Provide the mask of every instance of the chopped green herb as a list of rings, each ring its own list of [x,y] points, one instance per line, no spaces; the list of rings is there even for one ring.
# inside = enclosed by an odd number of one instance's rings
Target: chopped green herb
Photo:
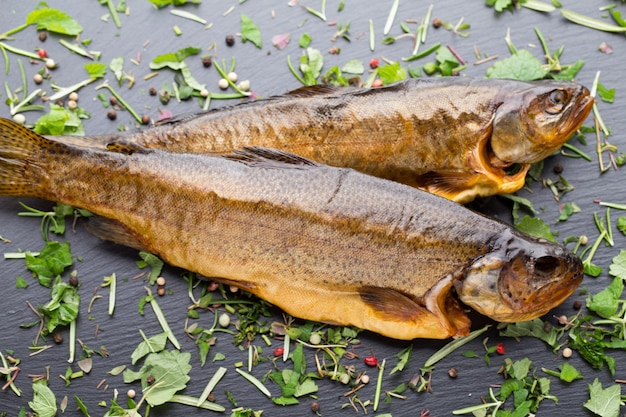
[[[64,12],[45,6],[39,7],[28,15],[26,19],[26,24],[30,25],[35,24],[38,30],[46,30],[52,32],[58,33],[63,35],[76,36],[82,32],[83,28],[80,24]],[[45,3],[40,3],[40,6],[45,5]]]
[[[558,377],[563,381],[569,383],[573,382],[575,380],[583,378],[583,375],[574,367],[568,363],[564,363],[558,366],[560,372],[550,370],[545,368],[542,368],[543,371],[549,375],[553,376]]]
[[[16,288],[19,289],[24,289],[28,287],[28,283],[27,282],[23,277],[19,276],[16,279]]]
[[[261,34],[259,26],[254,23],[247,15],[241,14],[240,18],[241,20],[241,36],[244,43],[248,41],[252,42],[258,49],[262,48],[262,41]]]
[[[394,62],[377,68],[377,73],[384,85],[392,84],[392,83],[406,79],[407,73],[405,69],[400,66],[399,62]]]
[[[596,415],[603,417],[617,417],[620,415],[621,395],[621,387],[619,384],[615,384],[603,389],[601,382],[596,378],[593,383],[588,385],[589,387],[590,398],[584,405],[584,407]]]
[[[34,413],[39,417],[55,417],[57,410],[56,398],[52,390],[43,382],[37,382],[32,384],[33,394],[33,400],[28,403],[29,406]]]
[[[50,288],[54,278],[62,274],[65,269],[73,264],[73,260],[71,255],[69,243],[65,242],[56,242],[46,242],[44,247],[37,256],[33,256],[30,252],[26,252],[26,268],[33,272],[37,277],[40,284]]]
[[[556,242],[555,237],[550,228],[543,220],[539,218],[526,215],[519,222],[515,224],[516,229],[536,237],[543,238],[552,242]]]
[[[301,48],[308,48],[311,43],[311,36],[308,34],[307,33],[303,33],[300,38],[298,43]]]
[[[538,80],[543,78],[547,75],[548,71],[543,67],[542,63],[526,50],[519,50],[510,57],[497,62],[487,70],[486,78],[507,78],[525,81]]]

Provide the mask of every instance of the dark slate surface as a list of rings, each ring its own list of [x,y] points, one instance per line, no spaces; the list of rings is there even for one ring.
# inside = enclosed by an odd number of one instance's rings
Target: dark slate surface
[[[408,38],[389,46],[381,45],[383,27],[392,2],[348,2],[340,14],[335,0],[327,3],[328,22],[350,22],[351,41],[329,41],[336,29],[308,13],[302,6],[289,7],[286,1],[210,2],[185,8],[213,23],[212,29],[171,15],[168,9],[154,10],[147,1],[129,2],[130,16],[121,16],[122,29],[100,19],[108,10],[96,2],[66,2],[55,0],[48,4],[67,11],[86,28],[80,38],[93,40],[88,49],[102,52],[102,63],[122,55],[126,58],[125,69],[135,75],[137,82],[130,92],[126,87],[118,89],[133,108],[156,119],[161,105],[146,90],[172,81],[172,74],[165,71],[147,82],[142,78],[151,72],[147,65],[154,56],[194,44],[206,49],[215,41],[219,59],[236,58],[236,69],[241,79],[250,79],[254,91],[263,96],[279,94],[299,86],[286,65],[287,55],[296,64],[300,53],[296,40],[305,32],[313,36],[312,46],[323,51],[327,69],[356,57],[367,64],[371,57],[398,59],[409,55],[413,46]],[[92,238],[79,223],[76,231],[65,234],[77,258],[82,300],[77,336],[92,349],[105,345],[111,356],[107,358],[94,357],[94,371],[66,387],[59,377],[67,369],[67,342],[31,358],[28,348],[35,336],[35,329],[21,330],[18,325],[35,319],[25,303],[44,304],[49,297],[48,290],[32,282],[26,291],[14,288],[17,275],[29,276],[21,261],[2,260],[0,350],[12,350],[21,361],[16,384],[24,391],[20,398],[7,389],[0,393],[0,410],[13,417],[32,397],[28,375],[45,373],[49,365],[50,385],[59,399],[69,396],[66,416],[79,416],[73,396],[78,395],[86,403],[92,416],[105,414],[98,402],[110,400],[116,388],[123,400],[127,387],[121,377],[106,374],[117,365],[130,364],[130,354],[140,340],[138,329],[149,335],[160,331],[150,309],[144,318],[137,313],[138,299],[145,294],[143,280],[119,280],[117,307],[113,318],[107,315],[106,291],[98,288],[104,276],[115,272],[120,279],[137,275],[137,252]],[[509,56],[504,38],[508,29],[517,48],[529,48],[539,58],[542,54],[533,28],[541,29],[552,51],[564,44],[563,64],[585,59],[585,65],[577,79],[589,87],[598,70],[605,85],[618,88],[615,104],[598,103],[604,118],[614,133],[610,141],[623,148],[626,123],[623,93],[625,40],[623,36],[599,32],[566,22],[558,13],[544,14],[524,9],[498,15],[480,2],[456,2],[449,0],[437,2],[432,16],[455,23],[462,17],[471,24],[470,37],[462,38],[442,29],[429,31],[426,47],[438,42],[451,45],[469,64],[462,74],[483,77],[489,64],[475,66],[474,46],[486,55]],[[235,373],[234,362],[245,361],[248,355],[233,346],[229,337],[220,336],[210,355],[222,351],[227,360],[200,368],[195,344],[184,336],[183,325],[189,300],[179,270],[165,269],[170,294],[158,300],[185,350],[191,353],[194,366],[186,394],[198,396],[219,365],[228,367],[228,373],[216,389],[216,401],[231,410],[224,391],[230,390],[241,406],[265,410],[263,416],[308,415],[312,400],[305,397],[297,407],[277,407]],[[563,175],[576,188],[562,199],[578,203],[583,210],[566,222],[556,224],[559,206],[548,189],[536,185],[521,194],[541,209],[541,217],[559,231],[559,238],[587,233],[592,241],[598,234],[591,215],[600,210],[593,200],[598,199],[626,203],[622,172],[613,170],[600,175],[595,155],[595,139],[591,136],[584,150],[595,158],[593,162],[556,156],[549,159],[543,176],[556,179],[551,167],[557,163],[564,167]],[[504,357],[494,357],[490,368],[480,359],[466,359],[458,351],[440,362],[432,376],[432,393],[407,392],[407,399],[380,405],[378,414],[389,413],[395,417],[419,415],[424,408],[434,416],[451,415],[452,409],[479,403],[491,384],[503,382],[496,372]],[[548,400],[542,404],[538,415],[589,416],[581,406],[588,397],[587,385],[597,378],[606,384],[613,380],[607,371],[594,371],[575,354],[569,362],[581,370],[586,378],[567,385],[554,379],[551,390],[559,399],[558,407]],[[88,60],[70,53],[58,43],[59,36],[51,35],[45,43],[39,42],[34,27],[15,35],[11,45],[30,50],[42,45],[59,64],[52,77],[58,85],[67,86],[85,78],[83,66]],[[38,219],[18,218],[18,199],[3,198],[0,207],[0,234],[12,242],[0,244],[3,252],[41,249]],[[529,357],[541,376],[540,367],[555,368],[564,361],[539,340],[501,338],[493,328],[488,334],[490,345],[503,341],[507,349],[506,356],[514,360]],[[120,123],[133,127],[131,116],[122,111],[115,123],[108,120],[92,85],[80,91],[80,104],[93,115],[84,122],[87,134],[113,132]],[[349,390],[337,382],[321,381],[318,396],[323,416],[355,414],[343,394]],[[388,370],[396,364],[395,354],[410,344],[363,332],[357,352],[366,356],[371,350],[381,359],[388,358]],[[415,340],[412,359],[406,371],[384,379],[384,390],[392,389],[415,374],[428,356],[446,343],[442,341]],[[246,13],[262,28],[263,50],[238,41],[232,49],[224,45],[225,35],[239,32],[239,14]],[[0,33],[21,24],[38,2],[26,1],[5,6],[0,18]],[[422,19],[428,3],[403,1],[391,34],[399,35],[401,19]],[[498,199],[488,199],[474,205],[481,210],[510,222],[510,206]],[[192,73],[215,92],[218,75],[214,69],[203,70],[199,59],[189,59]],[[623,236],[616,232],[615,248],[601,246],[594,260],[605,268],[626,242]],[[168,406],[152,410],[150,415],[205,415],[209,412],[182,406]],[[598,8],[611,3],[606,1],[568,2],[567,7],[599,18]],[[21,84],[15,55],[9,54],[11,71],[0,76],[13,90]],[[286,50],[278,51],[271,44],[272,35],[291,32],[292,39]],[[198,111],[197,102],[172,103],[165,107],[175,114]],[[584,284],[590,291],[598,291],[610,281],[606,272],[596,279],[586,278]],[[582,298],[579,294],[545,317],[554,322],[554,315],[573,314],[572,302]],[[368,50],[368,19],[373,19],[376,30],[376,52]],[[89,320],[86,307],[96,288],[103,297],[95,302]],[[373,400],[373,382],[359,393],[361,400]],[[616,377],[624,377],[623,352],[616,352],[618,367]],[[23,59],[31,91],[31,76],[39,69]],[[604,40],[616,50],[610,56],[597,51]],[[268,362],[252,370],[258,378],[271,368]],[[451,381],[446,372],[451,366],[459,370],[458,378]],[[481,340],[475,341],[467,347],[482,354]],[[270,382],[266,383],[273,395],[279,395],[279,388]],[[28,203],[45,209],[49,203],[32,200]],[[328,55],[330,47],[342,48],[340,55]],[[490,321],[475,317],[475,329]],[[309,370],[313,367],[313,351],[307,351]],[[177,24],[182,30],[182,36],[175,36],[172,29]],[[95,387],[105,378],[108,391]],[[361,361],[345,362],[365,370]],[[8,107],[1,106],[0,115],[8,117]],[[307,7],[320,8],[319,2],[306,2]],[[29,113],[28,122],[33,123],[39,115]],[[208,325],[213,316],[206,314],[202,320]],[[141,60],[137,67],[129,59]],[[233,5],[233,12],[222,16]]]

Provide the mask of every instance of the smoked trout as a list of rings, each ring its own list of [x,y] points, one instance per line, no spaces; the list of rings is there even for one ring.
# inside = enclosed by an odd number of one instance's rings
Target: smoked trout
[[[481,215],[447,199],[399,183],[366,175],[354,170],[323,165],[295,155],[264,148],[247,148],[226,156],[176,153],[144,148],[134,144],[109,150],[84,147],[43,137],[11,121],[0,118],[0,195],[37,197],[83,208],[98,216],[89,221],[100,237],[152,252],[168,263],[241,288],[269,301],[293,316],[316,321],[356,326],[396,339],[445,338],[469,334],[470,322],[457,299],[481,313],[502,322],[526,321],[546,313],[571,295],[583,278],[582,262],[574,254],[559,245],[529,237],[500,222]]]
[[[463,77],[445,77],[429,79],[413,79],[376,89],[342,88],[323,86],[305,87],[281,96],[214,110],[203,114],[183,116],[136,133],[105,135],[89,139],[96,146],[113,146],[117,143],[131,142],[140,146],[187,153],[227,154],[247,146],[259,146],[287,151],[327,165],[352,168],[362,172],[414,186],[459,202],[467,202],[478,196],[515,192],[523,186],[529,165],[554,153],[580,126],[590,112],[593,100],[586,88],[571,82],[549,81],[533,82],[475,79]]]

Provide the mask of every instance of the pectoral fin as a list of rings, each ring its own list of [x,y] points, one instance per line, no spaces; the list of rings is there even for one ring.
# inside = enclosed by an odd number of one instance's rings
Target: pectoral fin
[[[136,238],[134,234],[121,223],[115,220],[97,216],[89,217],[89,220],[86,224],[86,229],[92,234],[98,238],[140,250],[146,250],[143,244]]]

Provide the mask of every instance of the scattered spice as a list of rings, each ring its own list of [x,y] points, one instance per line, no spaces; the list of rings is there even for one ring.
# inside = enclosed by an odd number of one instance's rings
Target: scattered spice
[[[448,370],[448,374],[450,378],[457,378],[458,376],[458,369],[453,367]]]
[[[275,349],[274,347],[273,353],[274,357],[282,357],[284,353],[284,348],[282,347],[276,347]]]
[[[378,68],[379,64],[379,60],[376,58],[372,58],[369,63],[369,65],[371,69],[374,69]]]
[[[202,57],[202,63],[204,68],[208,68],[211,67],[212,63],[212,56],[210,55],[206,55]]]
[[[43,81],[43,77],[40,73],[36,73],[33,77],[33,79],[34,83],[38,85],[42,83]]]
[[[38,37],[39,41],[44,42],[46,41],[47,37],[47,32],[45,31],[41,31],[38,33]]]
[[[234,35],[230,34],[225,37],[225,42],[228,47],[232,47],[235,43],[235,39]]]
[[[441,19],[437,18],[434,18],[432,22],[432,26],[436,29],[441,27],[443,23],[442,23]]]
[[[368,366],[372,367],[376,367],[378,364],[378,359],[373,355],[369,355],[371,356],[366,356],[364,359],[364,363]]]
[[[109,109],[107,112],[107,117],[108,119],[113,121],[116,120],[117,116],[117,112],[113,109]]]
[[[153,87],[150,87],[149,90],[149,95],[152,96],[156,96],[158,93],[157,89]]]
[[[500,342],[501,343],[497,343],[496,349],[496,353],[500,355],[504,355],[506,352],[504,344]]]
[[[47,51],[44,49],[39,49],[37,52],[38,56],[43,59],[47,58],[48,56]]]

